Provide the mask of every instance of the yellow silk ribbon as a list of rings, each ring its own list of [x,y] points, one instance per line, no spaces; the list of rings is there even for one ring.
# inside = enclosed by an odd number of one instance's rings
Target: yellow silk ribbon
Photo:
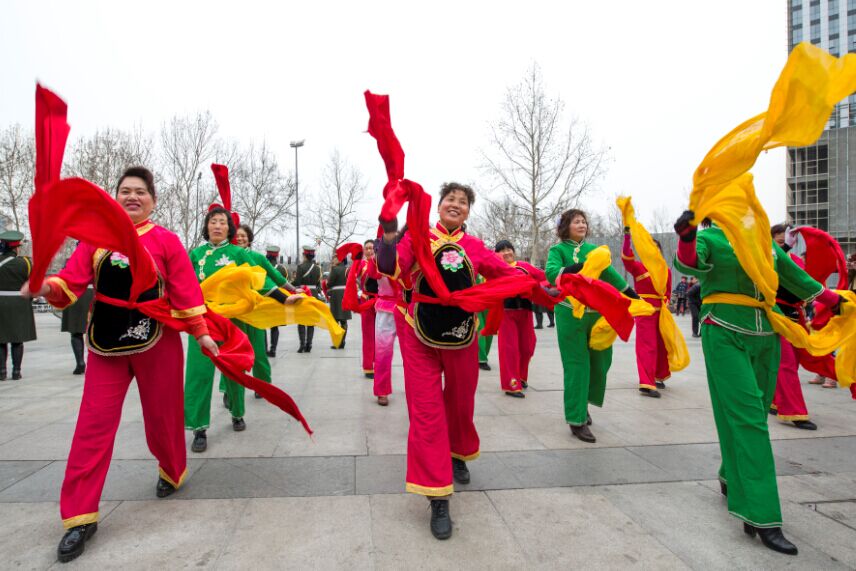
[[[593,279],[597,279],[600,275],[611,263],[611,254],[608,246],[602,245],[591,251],[587,256],[578,274]],[[571,296],[567,296],[567,300],[571,305],[573,309],[573,316],[578,319],[582,318],[585,310],[585,306],[582,302]]]
[[[775,330],[784,336],[795,346],[803,348],[816,355],[823,355],[838,347],[848,360],[852,351],[856,353],[856,339],[840,321],[853,310],[843,307],[841,316],[833,317],[822,331],[809,334],[801,328],[787,325],[772,310],[779,281],[773,262],[769,219],[755,194],[752,175],[746,172],[752,167],[761,151],[783,146],[801,147],[813,143],[820,135],[836,103],[856,90],[856,55],[850,54],[837,58],[804,41],[793,50],[772,92],[768,110],[739,125],[713,146],[694,173],[694,183],[689,206],[695,214],[695,224],[707,217],[714,220],[726,235],[742,268],[759,289],[764,302],[751,299],[753,307],[764,308]],[[852,369],[844,374],[844,378],[852,378]]]
[[[658,327],[664,342],[668,357],[669,367],[674,372],[682,370],[689,365],[690,359],[686,341],[667,306],[668,266],[660,250],[649,233],[636,218],[634,209],[630,197],[618,197],[616,201],[617,207],[621,210],[625,226],[630,228],[630,235],[638,257],[647,270],[654,288],[658,295],[652,296],[645,294],[639,294],[644,298],[651,297],[660,299],[666,310],[660,312],[658,320]]]
[[[721,303],[755,308],[764,310],[775,332],[784,337],[796,347],[805,349],[813,355],[820,356],[829,354],[840,348],[836,358],[836,374],[840,385],[847,386],[853,383],[856,372],[856,319],[853,318],[856,313],[856,293],[849,290],[834,290],[848,301],[841,304],[841,315],[832,318],[826,326],[822,329],[809,332],[800,325],[781,314],[775,312],[765,303],[745,295],[730,293],[717,293],[706,296],[703,300],[703,304]]]
[[[218,314],[231,319],[237,319],[259,329],[268,329],[272,327],[295,324],[318,327],[328,330],[333,344],[338,346],[345,333],[333,317],[328,306],[316,298],[303,295],[303,299],[294,304],[284,305],[269,297],[259,294],[257,290],[264,287],[266,273],[263,268],[246,264],[239,266],[229,264],[207,278],[200,284],[207,307]]]

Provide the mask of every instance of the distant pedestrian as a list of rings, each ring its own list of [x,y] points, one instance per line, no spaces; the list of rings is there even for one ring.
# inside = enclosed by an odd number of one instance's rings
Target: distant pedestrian
[[[701,298],[701,286],[699,282],[695,277],[691,277],[689,283],[689,287],[687,291],[687,298],[692,320],[692,335],[695,339],[700,337],[700,330],[699,315],[702,303]]]
[[[689,286],[687,277],[684,276],[675,288],[674,293],[677,301],[676,304],[676,315],[684,315],[687,309],[687,293]]]
[[[87,327],[90,310],[94,294],[94,289],[90,286],[86,290],[74,303],[62,311],[61,326],[61,331],[70,333],[70,340],[76,363],[75,369],[73,371],[73,375],[81,375],[85,373],[85,368],[84,348],[85,346],[84,337]]]

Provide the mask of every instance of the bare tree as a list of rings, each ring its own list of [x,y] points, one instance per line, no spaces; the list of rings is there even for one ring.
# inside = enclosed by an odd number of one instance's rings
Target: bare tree
[[[282,173],[274,155],[264,141],[259,145],[251,142],[237,168],[232,169],[233,208],[239,212],[242,218],[242,222],[248,224],[257,235],[268,229],[281,231],[286,225],[288,215],[294,216],[291,210],[294,204],[295,190],[293,180]]]
[[[326,245],[334,250],[340,245],[362,230],[363,223],[356,217],[356,205],[363,198],[366,186],[361,173],[340,156],[338,150],[334,150],[322,174],[320,195],[315,206],[310,208],[310,219],[309,226],[317,243]]]
[[[66,166],[66,175],[84,178],[94,183],[108,192],[117,184],[118,178],[126,168],[137,165],[146,166],[153,169],[154,146],[152,136],[143,132],[139,127],[129,132],[108,127],[108,128],[96,131],[92,136],[79,138],[71,148]]]
[[[534,259],[541,254],[541,237],[545,229],[561,212],[577,202],[579,198],[592,189],[604,173],[606,150],[596,146],[587,127],[576,118],[566,121],[564,117],[564,102],[559,98],[550,97],[545,91],[539,66],[534,63],[521,82],[507,90],[498,121],[492,127],[491,152],[482,152],[485,163],[482,168],[528,217],[531,230],[530,253]]]
[[[510,197],[503,195],[498,200],[484,199],[479,205],[479,210],[472,218],[472,222],[468,224],[468,232],[472,233],[484,241],[488,249],[501,240],[508,240],[512,242],[516,251],[523,255],[531,250],[530,242],[532,233],[527,230],[530,220],[526,213],[513,202]]]
[[[672,216],[669,209],[665,204],[661,204],[652,212],[648,229],[651,234],[662,234],[671,232],[673,229],[673,221],[678,216]]]
[[[178,234],[187,249],[196,246],[200,240],[199,231],[206,207],[214,196],[212,179],[208,171],[209,164],[218,152],[217,123],[208,111],[193,116],[173,117],[168,123],[163,125],[160,133],[161,171],[160,189],[157,213],[163,224]],[[203,177],[209,182],[204,186]]]
[[[34,190],[35,148],[33,134],[25,131],[18,123],[0,131],[0,213],[9,219],[14,228],[20,230],[27,227],[28,215],[28,201]]]

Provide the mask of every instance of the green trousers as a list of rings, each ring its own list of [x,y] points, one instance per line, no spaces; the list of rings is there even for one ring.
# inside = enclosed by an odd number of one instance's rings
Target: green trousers
[[[490,350],[492,344],[493,336],[486,336],[478,335],[479,354],[478,359],[480,363],[487,363]],[[484,327],[487,317],[487,311],[478,312],[479,323],[479,327]]]
[[[215,367],[212,361],[203,355],[197,341],[192,336],[188,336],[188,347],[186,365],[184,400],[185,427],[190,430],[201,430],[210,427],[210,415]],[[245,412],[244,399],[244,387],[227,378],[223,378],[223,387],[229,398],[231,415],[236,418],[242,418]],[[246,325],[238,321],[233,322],[240,328],[245,331]]]
[[[564,375],[564,406],[566,423],[575,426],[581,426],[586,423],[589,403],[601,407],[604,401],[607,373],[611,365],[612,357],[612,347],[601,351],[591,350],[588,346],[592,327],[600,317],[598,313],[586,312],[581,319],[574,318],[571,308],[558,304],[555,308],[556,326]]]
[[[255,358],[252,371],[252,375],[257,378],[271,384],[271,365],[266,353],[266,330],[255,328],[245,324],[247,335],[253,348]],[[219,392],[223,393],[226,389],[226,384],[227,376],[220,374]]]
[[[780,527],[782,521],[773,454],[768,431],[768,412],[774,396],[780,355],[780,342],[777,335],[758,336],[741,334],[713,324],[702,324],[702,343],[715,422],[719,438],[722,462],[718,477],[727,484],[729,513],[757,527]]]

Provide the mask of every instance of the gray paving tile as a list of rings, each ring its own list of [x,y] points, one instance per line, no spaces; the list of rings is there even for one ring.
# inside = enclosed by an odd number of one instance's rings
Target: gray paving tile
[[[775,454],[802,468],[808,472],[816,471],[829,472],[856,472],[856,438],[850,437],[833,437],[831,438],[814,438],[806,440],[782,440],[773,442],[773,449]]]
[[[50,461],[0,461],[0,491],[1,491],[26,478],[45,467]]]
[[[309,496],[342,495],[355,494],[355,469],[353,457],[300,457],[296,458],[236,459],[209,459],[193,474],[182,493],[181,499],[198,499]]]

